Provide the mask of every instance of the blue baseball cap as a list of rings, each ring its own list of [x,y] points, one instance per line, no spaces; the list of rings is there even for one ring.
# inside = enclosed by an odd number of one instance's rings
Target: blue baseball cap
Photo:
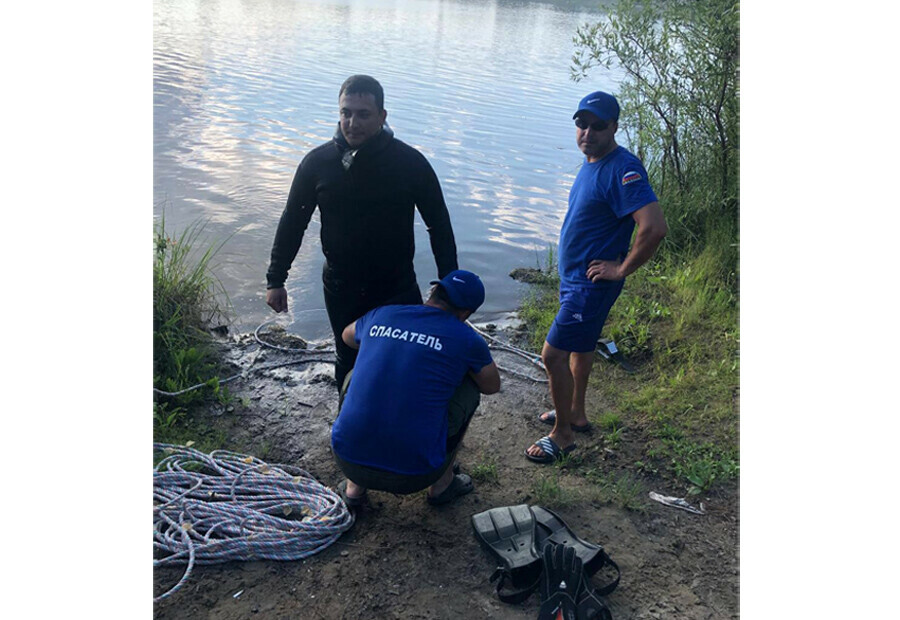
[[[431,281],[430,285],[438,284],[443,288],[452,304],[459,308],[475,312],[485,300],[485,288],[479,277],[474,273],[464,270],[454,270],[441,279]]]
[[[572,118],[577,117],[579,113],[587,111],[592,113],[602,120],[611,121],[618,121],[619,115],[619,104],[614,96],[602,91],[597,91],[588,95],[581,99],[578,109]]]

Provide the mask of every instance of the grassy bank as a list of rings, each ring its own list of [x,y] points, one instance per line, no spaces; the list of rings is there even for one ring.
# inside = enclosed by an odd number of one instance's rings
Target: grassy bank
[[[227,399],[227,393],[218,383],[221,372],[221,358],[211,331],[227,323],[230,305],[225,291],[213,272],[215,258],[224,243],[210,243],[205,239],[203,223],[195,223],[176,235],[166,230],[165,221],[162,217],[154,228],[153,310],[154,400],[154,441],[178,443],[189,433],[186,428],[191,409],[210,398]],[[158,392],[182,393],[176,396],[163,395]],[[188,390],[201,383],[204,388]]]
[[[625,468],[636,474],[651,474],[673,479],[687,493],[706,491],[724,481],[735,480],[740,469],[738,444],[739,332],[736,284],[720,273],[721,258],[714,245],[692,258],[664,255],[657,261],[647,265],[627,280],[624,290],[611,312],[602,336],[612,339],[637,371],[630,375],[598,357],[590,381],[587,401],[588,417],[602,435],[603,445],[615,451],[626,437],[631,442],[633,459]],[[539,351],[558,306],[555,284],[534,286],[520,308],[520,315],[526,322],[533,351]],[[575,459],[579,471],[598,484],[621,484],[623,480],[600,479],[589,462]],[[544,270],[555,276],[555,265],[547,265]]]

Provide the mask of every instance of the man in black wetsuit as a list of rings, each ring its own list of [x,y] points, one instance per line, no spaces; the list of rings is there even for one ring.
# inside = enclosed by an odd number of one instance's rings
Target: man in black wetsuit
[[[427,225],[439,279],[457,268],[456,246],[448,212],[437,177],[424,155],[394,137],[386,122],[383,89],[376,79],[363,75],[350,76],[339,91],[340,123],[333,139],[309,152],[298,166],[274,240],[267,276],[267,304],[277,312],[288,311],[288,298],[284,284],[315,207],[321,212],[321,243],[326,260],[323,269],[324,300],[335,339],[337,356],[335,378],[340,391],[345,376],[354,365],[357,351],[345,345],[341,336],[344,328],[375,307],[392,304],[422,304],[422,299],[414,270],[414,219],[416,207]]]

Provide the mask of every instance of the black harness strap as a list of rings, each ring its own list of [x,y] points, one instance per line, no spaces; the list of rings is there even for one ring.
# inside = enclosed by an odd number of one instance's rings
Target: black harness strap
[[[505,593],[501,591],[507,582],[512,582],[512,578],[508,570],[503,567],[498,567],[490,578],[490,582],[497,581],[496,588],[496,592],[499,599],[503,602],[509,604],[517,604],[526,600],[538,588],[540,581],[540,574],[533,583],[520,589]]]
[[[603,551],[600,551],[603,560],[597,570],[603,566],[608,564],[614,568],[617,574],[615,580],[603,586],[595,588],[596,593],[601,596],[606,596],[613,592],[619,584],[621,576],[621,572],[617,564]]]

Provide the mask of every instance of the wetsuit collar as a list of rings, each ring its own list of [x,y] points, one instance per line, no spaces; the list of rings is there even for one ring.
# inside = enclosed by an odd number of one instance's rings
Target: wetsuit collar
[[[339,123],[333,138],[333,139],[338,148],[339,152],[342,153],[342,160],[345,170],[349,169],[360,153],[368,154],[371,153],[376,153],[384,148],[393,138],[394,134],[389,125],[385,122],[380,131],[370,139],[354,150],[349,146],[340,129]]]

